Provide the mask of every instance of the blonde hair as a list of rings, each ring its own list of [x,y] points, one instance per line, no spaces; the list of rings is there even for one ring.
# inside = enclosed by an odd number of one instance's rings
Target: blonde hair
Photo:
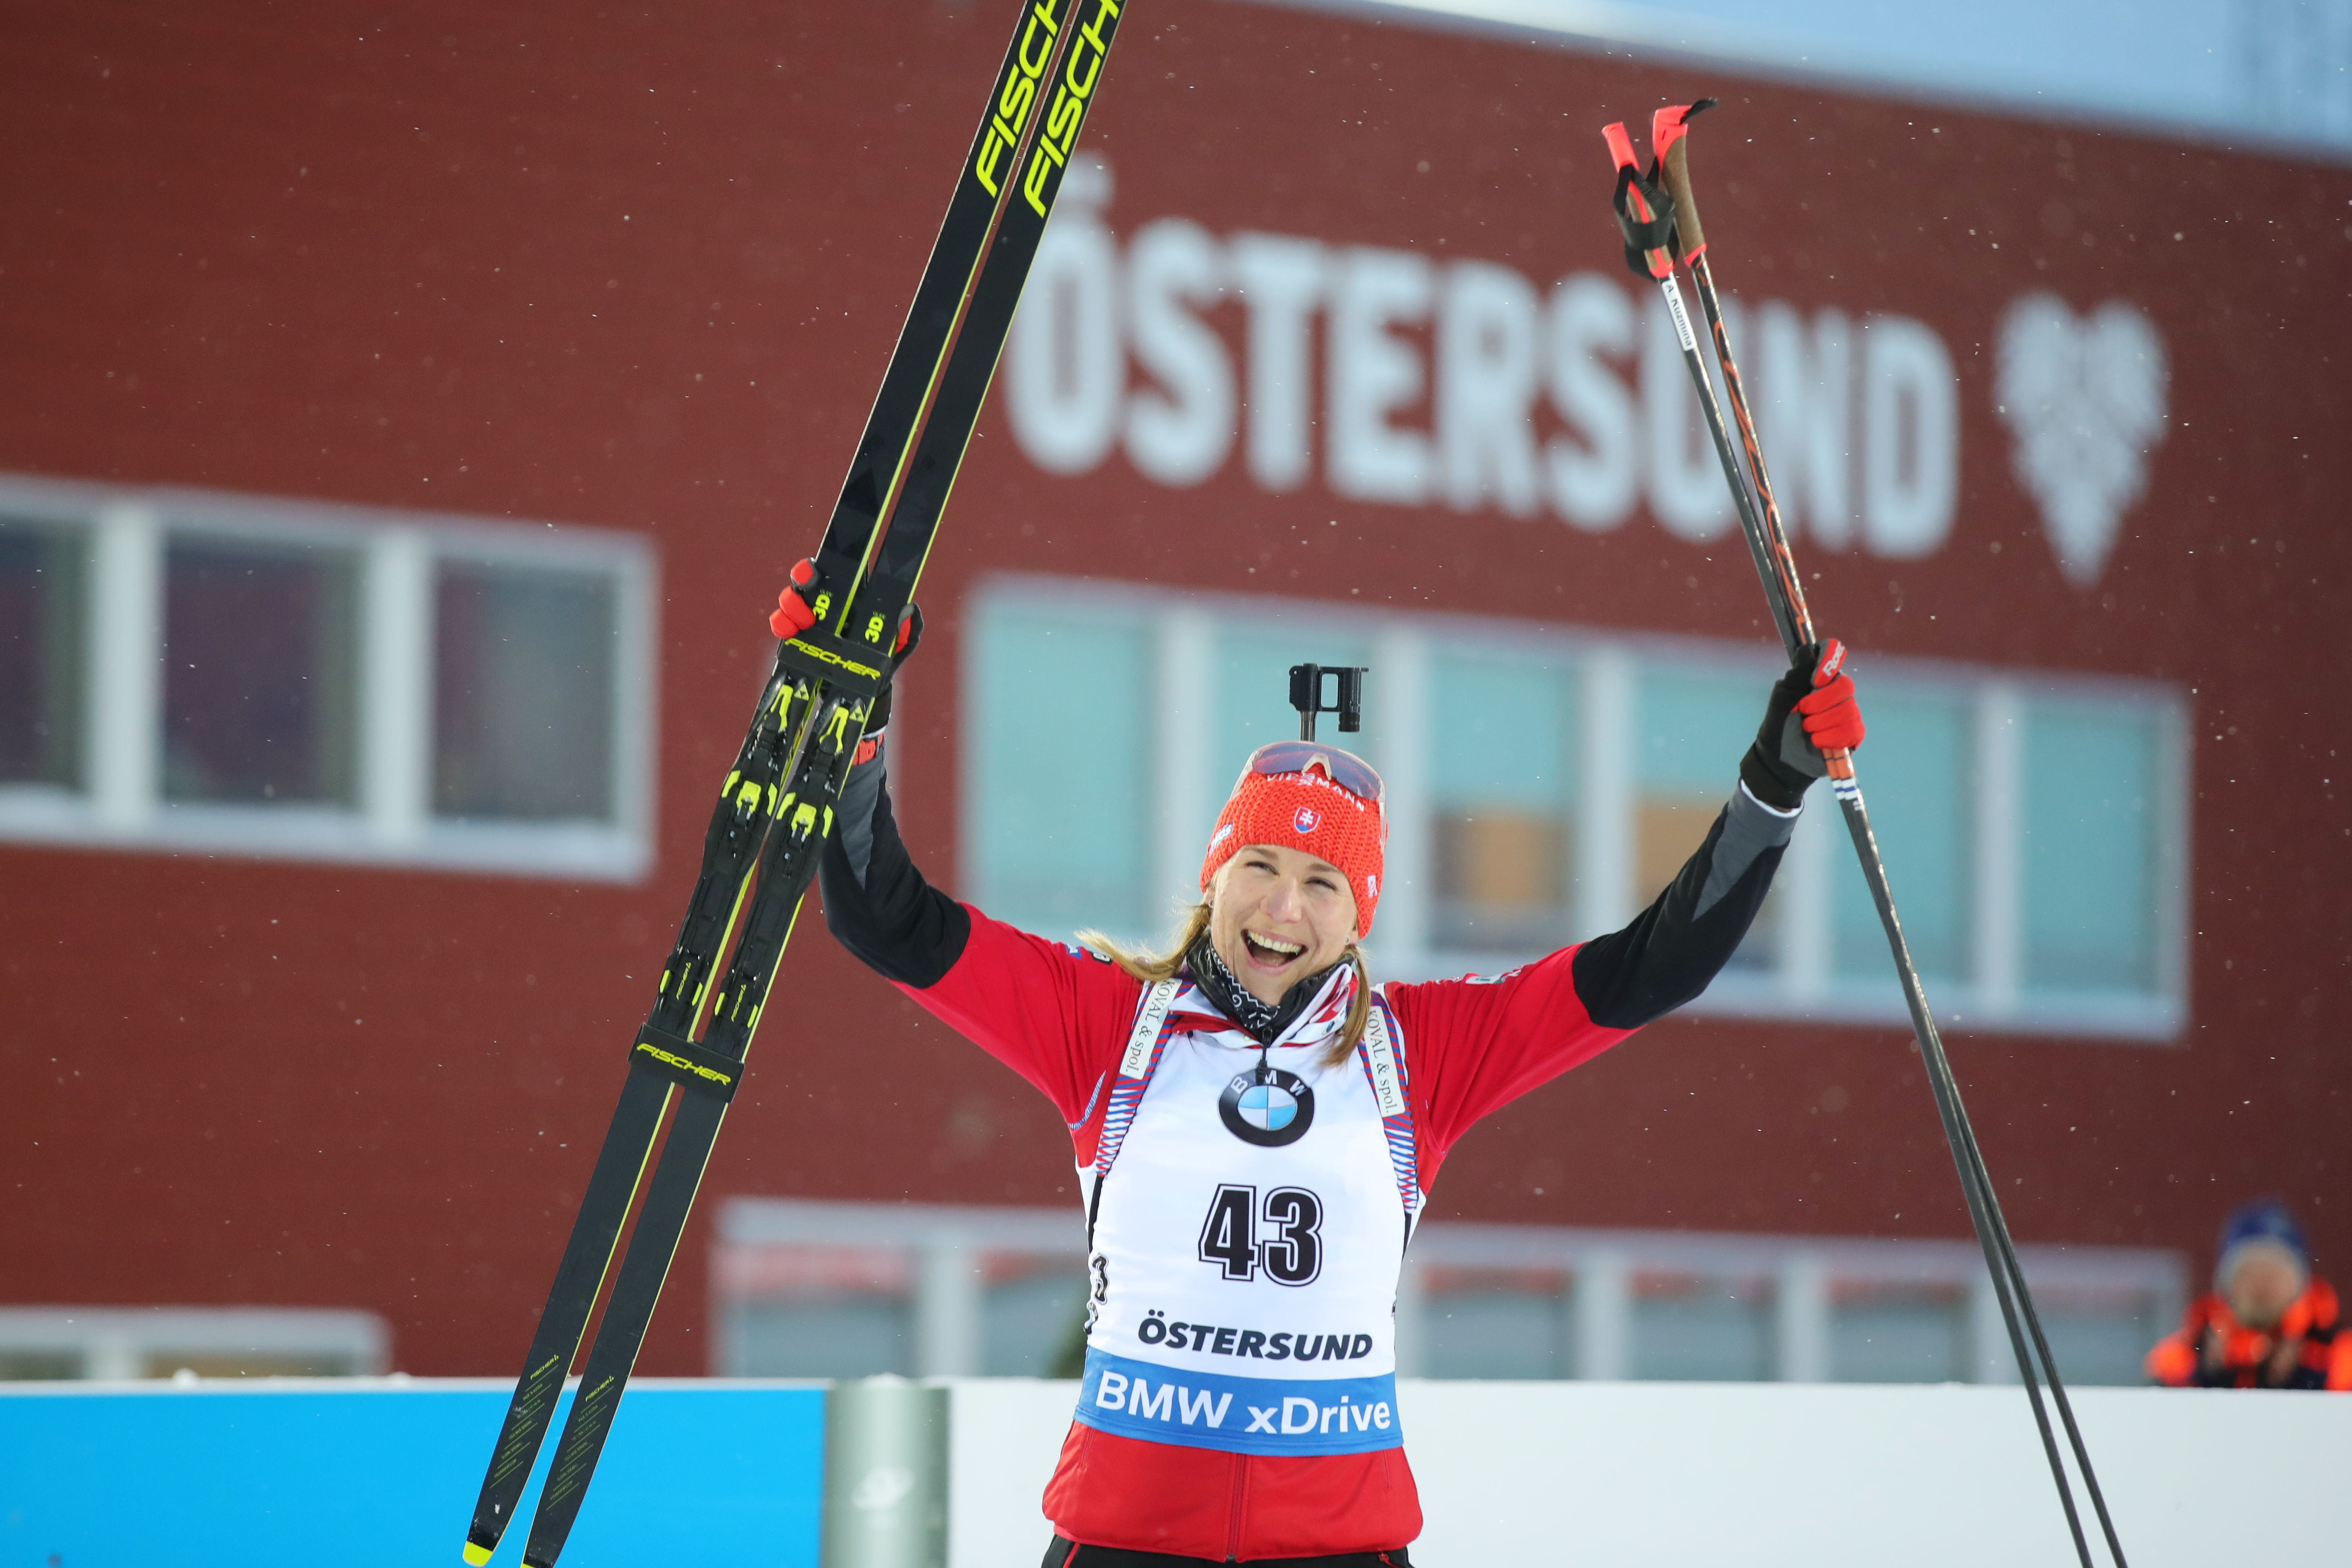
[[[1205,900],[1186,908],[1164,954],[1128,947],[1097,930],[1087,929],[1076,932],[1077,941],[1120,968],[1124,973],[1148,985],[1173,978],[1183,966],[1186,956],[1209,928],[1213,906]],[[1352,939],[1344,950],[1342,961],[1353,966],[1357,986],[1340,1034],[1321,1059],[1326,1066],[1340,1066],[1355,1051],[1368,1026],[1371,1003],[1370,980],[1360,945]]]

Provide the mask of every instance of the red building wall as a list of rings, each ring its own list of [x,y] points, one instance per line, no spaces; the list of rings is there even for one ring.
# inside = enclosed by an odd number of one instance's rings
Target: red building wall
[[[393,1320],[398,1364],[419,1373],[507,1373],[525,1341],[696,861],[703,816],[763,673],[767,585],[814,543],[1001,48],[1001,6],[763,7],[711,1],[660,10],[51,5],[18,12],[0,89],[0,469],[626,527],[656,540],[664,570],[657,867],[635,887],[0,847],[0,1300],[368,1306]],[[2334,598],[2345,579],[2342,303],[2352,268],[2352,173],[2306,163],[1224,0],[1137,5],[1087,139],[1117,171],[1112,227],[1159,216],[1503,261],[1535,279],[1618,265],[1597,126],[1711,89],[1727,100],[1702,142],[1709,228],[1728,285],[1934,323],[1958,363],[1963,469],[1952,537],[1923,561],[1818,554],[1815,612],[1860,650],[2162,679],[2196,692],[2189,1026],[2169,1047],[1958,1034],[1953,1055],[2021,1239],[2204,1248],[2221,1213],[2256,1190],[2301,1206],[2326,1266],[2352,1256],[2341,1173],[2352,1117],[2334,1069],[2352,848],[2333,779],[2352,647]],[[1756,586],[1734,543],[1686,544],[1639,516],[1616,531],[1258,489],[1227,468],[1197,489],[1154,485],[1116,458],[1076,479],[1029,464],[991,408],[923,585],[934,637],[910,675],[899,773],[909,837],[937,876],[954,867],[958,606],[976,573],[1001,568],[1321,596],[1624,628],[1765,637]],[[1502,1113],[1450,1159],[1436,1211],[1486,1220],[1908,1236],[1966,1235],[1948,1157],[1902,1031],[1675,1020]],[[1034,1203],[1067,1198],[1066,1148],[1049,1107],[803,927],[700,1205],[731,1193]],[[1992,412],[1990,342],[2006,301],[2039,285],[2083,308],[2125,294],[2159,323],[2171,361],[2171,425],[2098,588],[2085,593],[2058,573]],[[671,1281],[642,1370],[703,1370],[706,1271],[699,1224]]]

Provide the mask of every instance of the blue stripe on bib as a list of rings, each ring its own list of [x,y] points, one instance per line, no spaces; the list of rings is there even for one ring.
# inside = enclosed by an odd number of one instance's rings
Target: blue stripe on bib
[[[1160,1443],[1259,1455],[1300,1456],[1364,1452],[1400,1447],[1402,1439],[1393,1374],[1355,1378],[1286,1380],[1238,1377],[1139,1362],[1089,1349],[1076,1419],[1086,1425],[1114,1435]]]

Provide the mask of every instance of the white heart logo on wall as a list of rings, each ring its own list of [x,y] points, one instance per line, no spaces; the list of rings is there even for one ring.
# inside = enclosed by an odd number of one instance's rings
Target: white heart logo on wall
[[[2040,291],[2016,300],[2004,317],[1998,345],[1997,402],[2014,436],[2012,471],[2040,507],[2046,533],[2064,575],[2081,588],[2096,584],[2115,542],[2122,517],[2146,489],[2147,459],[2167,419],[2168,376],[2163,342],[2146,315],[2131,304],[2113,300],[2079,317],[2059,297]]]

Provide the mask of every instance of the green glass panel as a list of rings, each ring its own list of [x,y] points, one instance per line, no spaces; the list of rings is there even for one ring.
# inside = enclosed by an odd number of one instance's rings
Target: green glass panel
[[[2154,794],[2158,742],[2154,716],[2101,704],[2049,700],[2032,703],[2028,717],[2023,855],[2026,892],[2024,920],[2025,979],[2029,987],[2147,990],[2154,989],[2158,842]]]
[[[614,812],[614,659],[619,614],[616,583],[605,575],[444,562],[436,583],[433,807],[436,815],[485,819],[610,819]]]
[[[1972,712],[1965,703],[1938,694],[1905,691],[1886,681],[1873,682],[1864,698],[1868,734],[1855,763],[1912,958],[1923,977],[1960,978],[1969,971],[1975,786],[1970,776]],[[1837,869],[1832,898],[1835,967],[1841,977],[1894,980],[1894,968],[1881,922],[1840,817],[1834,857]],[[1809,793],[1809,807],[1837,816],[1836,803],[1825,784]]]
[[[967,771],[965,844],[977,875],[974,898],[986,912],[1026,929],[1064,940],[1079,928],[1095,927],[1129,939],[1159,934],[1144,906],[1152,796],[1151,737],[1145,723],[1150,675],[1149,638],[1134,619],[1034,601],[1006,599],[984,603],[972,627],[969,745],[976,763]]]
[[[1727,797],[1737,778],[1738,761],[1753,740],[1771,686],[1769,674],[1654,665],[1643,670],[1638,684],[1636,780],[1644,795]]]
[[[353,796],[356,759],[355,556],[349,551],[256,544],[188,536],[173,540],[165,552],[162,736],[163,795],[172,801],[348,803]]]
[[[1570,667],[1502,650],[1456,647],[1433,659],[1432,851],[1433,878],[1431,936],[1439,949],[1516,957],[1543,953],[1569,942],[1577,710]]]
[[[1465,650],[1439,654],[1433,661],[1432,720],[1434,752],[1430,775],[1434,795],[1442,805],[1505,805],[1555,813],[1573,800],[1576,778],[1577,706],[1571,670],[1564,664]]]
[[[80,783],[86,541],[80,531],[0,518],[0,782],[77,785]]]

